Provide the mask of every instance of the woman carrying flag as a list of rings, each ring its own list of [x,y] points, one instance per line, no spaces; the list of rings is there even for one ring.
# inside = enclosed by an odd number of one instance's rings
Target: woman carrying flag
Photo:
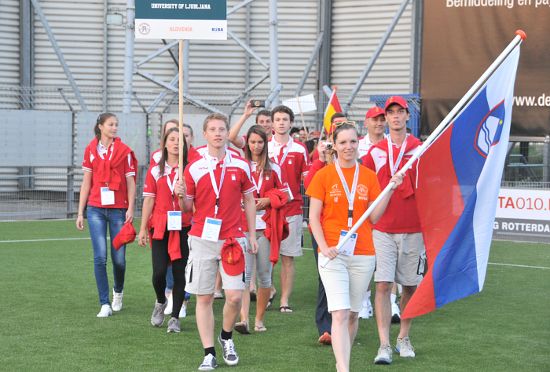
[[[375,223],[382,215],[390,198],[391,192],[383,199],[370,216],[370,222],[365,222],[349,240],[341,248],[337,249],[339,241],[367,209],[380,193],[380,187],[375,173],[358,163],[357,159],[358,137],[357,129],[352,125],[344,122],[334,130],[333,136],[336,159],[334,163],[326,166],[318,171],[309,185],[306,194],[310,196],[310,221],[311,229],[319,248],[318,269],[327,294],[328,309],[332,316],[332,324],[331,341],[336,360],[337,372],[348,372],[351,349],[357,330],[358,322],[358,313],[361,308],[363,295],[373,274],[375,259],[371,223]],[[392,180],[398,185],[402,182],[402,176],[395,175]]]

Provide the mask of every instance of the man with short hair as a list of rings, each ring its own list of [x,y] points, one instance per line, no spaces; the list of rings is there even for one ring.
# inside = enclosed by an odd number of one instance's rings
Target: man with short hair
[[[257,108],[252,106],[252,100],[250,100],[246,103],[243,114],[235,124],[230,128],[228,138],[231,143],[236,147],[242,150],[245,148],[247,140],[246,135],[239,136],[239,133],[242,128],[244,124],[250,117],[254,112]],[[270,140],[272,136],[272,125],[271,112],[266,109],[261,109],[256,115],[255,123],[263,128],[267,136],[268,140]]]
[[[289,224],[289,236],[281,242],[280,250],[281,258],[281,286],[280,313],[290,313],[294,310],[288,305],[293,286],[295,270],[294,265],[294,257],[302,256],[302,247],[301,243],[303,223],[301,190],[300,189],[302,177],[306,175],[309,167],[307,150],[303,144],[293,140],[289,134],[294,120],[294,114],[291,109],[283,105],[274,108],[271,113],[274,132],[272,139],[268,143],[268,153],[270,158],[281,167],[283,181],[288,184],[289,201],[285,208],[287,220]]]
[[[359,140],[358,155],[360,159],[367,154],[371,147],[379,142],[384,138],[384,134],[386,125],[385,117],[385,113],[383,109],[377,106],[375,106],[367,111],[365,118],[364,125],[367,130],[367,134],[363,138]]]
[[[249,233],[250,253],[256,253],[257,249],[255,221],[255,201],[253,195],[255,188],[251,180],[250,169],[247,161],[230,153],[226,147],[229,126],[226,116],[216,113],[208,115],[203,124],[203,134],[207,142],[207,152],[186,167],[184,175],[185,184],[178,182],[176,191],[178,195],[185,195],[182,205],[184,210],[189,211],[195,207],[192,227],[189,233],[189,259],[186,269],[186,291],[196,295],[196,321],[201,341],[204,348],[204,358],[198,370],[213,370],[217,365],[214,344],[214,328],[213,297],[217,271],[221,274],[225,296],[222,327],[218,340],[223,350],[223,359],[227,365],[238,365],[239,359],[232,337],[235,322],[240,310],[242,294],[245,287],[244,276],[244,251],[247,245],[246,239],[241,227],[241,198],[236,195],[242,195]]]
[[[390,344],[391,304],[390,298],[392,285],[395,282],[402,285],[401,309],[405,307],[422,278],[418,271],[421,258],[425,249],[416,204],[414,187],[416,175],[414,166],[406,172],[402,183],[393,195],[383,216],[374,226],[373,239],[376,251],[376,270],[374,276],[376,284],[375,311],[380,343],[378,353],[374,360],[374,364],[390,364],[392,360],[392,349]],[[410,116],[407,101],[401,96],[392,96],[385,102],[385,115],[389,130],[387,138],[375,145],[367,155],[362,158],[363,164],[376,172],[382,189],[388,185],[392,176],[404,166],[421,143],[418,139],[407,133],[406,124]],[[415,353],[408,336],[412,319],[402,319],[396,345],[396,351],[403,357],[415,357]]]

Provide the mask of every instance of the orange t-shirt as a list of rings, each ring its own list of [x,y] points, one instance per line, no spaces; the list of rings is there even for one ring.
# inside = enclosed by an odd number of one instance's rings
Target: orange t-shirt
[[[323,202],[323,209],[321,215],[321,223],[326,241],[329,247],[336,246],[339,240],[341,230],[348,230],[348,200],[334,164],[326,166],[317,172],[307,189],[306,194]],[[359,172],[357,188],[355,195],[353,213],[353,224],[357,221],[367,209],[370,202],[374,201],[381,191],[376,174],[371,170],[359,164]],[[374,255],[375,253],[372,237],[372,226],[368,219],[357,230],[358,237],[354,253],[356,255]],[[341,168],[350,192],[355,170],[355,166],[350,168]]]

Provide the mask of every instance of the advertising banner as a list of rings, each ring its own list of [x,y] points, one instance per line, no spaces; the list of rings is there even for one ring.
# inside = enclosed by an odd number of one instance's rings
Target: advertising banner
[[[550,134],[550,43],[548,33],[550,18],[550,0],[432,0],[424,2],[422,40],[421,75],[422,118],[421,131],[423,135],[428,135],[436,127],[515,35],[517,28],[526,31],[527,39],[522,45],[520,61],[516,82],[511,132],[511,136],[534,137],[543,137]]]
[[[497,238],[541,242],[550,243],[550,190],[537,190],[517,189],[501,188],[498,199],[495,223],[494,226],[494,237]]]
[[[167,39],[190,40],[227,40],[227,7],[226,0],[198,0],[192,1],[170,0],[136,0],[135,23],[135,38],[140,39]]]

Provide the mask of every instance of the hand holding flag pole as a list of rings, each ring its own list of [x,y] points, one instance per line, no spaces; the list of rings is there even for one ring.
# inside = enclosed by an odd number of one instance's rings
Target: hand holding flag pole
[[[404,175],[406,171],[410,169],[415,161],[423,154],[467,104],[477,92],[485,83],[511,52],[526,39],[526,33],[522,30],[517,30],[514,38],[483,74],[462,98],[424,142],[416,151],[402,168],[397,172]],[[396,185],[391,181],[378,197],[364,213],[337,245],[338,251],[365,221],[380,202],[391,190]]]

